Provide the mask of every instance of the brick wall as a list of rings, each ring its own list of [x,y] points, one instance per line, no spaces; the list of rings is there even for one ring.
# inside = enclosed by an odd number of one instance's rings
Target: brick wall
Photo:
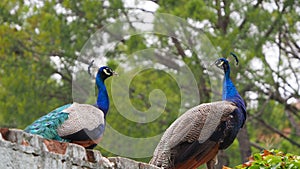
[[[70,169],[91,169],[95,168],[100,169],[158,169],[158,168],[145,163],[139,162],[129,159],[121,157],[111,157],[107,158],[102,156],[100,152],[95,150],[86,150],[81,146],[75,144],[58,142],[53,140],[48,140],[36,135],[26,133],[21,130],[14,129],[0,128],[0,169]]]

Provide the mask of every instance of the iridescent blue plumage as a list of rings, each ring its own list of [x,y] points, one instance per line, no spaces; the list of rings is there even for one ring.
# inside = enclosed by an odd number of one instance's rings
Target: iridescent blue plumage
[[[97,74],[96,79],[96,83],[98,90],[98,96],[96,104],[98,108],[99,108],[104,112],[105,118],[107,113],[108,112],[109,106],[109,100],[106,87],[104,83],[104,81],[106,78],[107,77],[101,74]],[[104,71],[102,70],[104,68],[100,68],[101,70],[98,71]]]
[[[231,114],[232,118],[225,122],[221,123],[218,129],[219,132],[217,137],[219,137],[221,133],[223,133],[223,137],[222,134],[221,134],[223,140],[221,144],[220,145],[219,149],[225,149],[230,146],[236,137],[239,131],[243,126],[246,119],[246,107],[244,101],[238,92],[230,77],[230,66],[228,60],[224,58],[221,58],[216,61],[216,65],[220,68],[224,70],[223,89],[222,96],[222,100],[225,100],[233,103],[238,107]],[[231,54],[236,58],[238,64],[238,60],[235,55]]]
[[[56,109],[44,116],[35,121],[29,126],[24,129],[24,131],[29,133],[41,135],[42,137],[47,138],[54,139],[60,141],[68,142],[69,140],[62,139],[62,138],[58,136],[58,134],[56,130],[68,117],[68,113],[65,113],[62,111],[71,106],[71,104],[67,104]]]
[[[238,112],[237,112],[239,120],[239,125],[238,123],[239,128],[242,127],[246,118],[246,107],[244,101],[238,92],[230,77],[230,66],[228,60],[224,58],[221,58],[217,61],[221,63],[215,63],[217,64],[221,64],[222,62],[222,65],[219,65],[223,68],[224,72],[223,87],[222,96],[222,100],[226,100],[235,103],[238,108]],[[238,63],[237,57],[236,59],[237,63]]]
[[[93,148],[100,140],[103,134],[105,126],[105,118],[109,108],[109,100],[106,88],[104,82],[105,79],[115,74],[115,73],[110,67],[104,66],[99,68],[98,72],[96,76],[96,85],[98,89],[98,93],[97,100],[95,107],[91,105],[74,103],[65,105],[60,107],[56,109],[44,116],[35,121],[23,130],[29,133],[41,135],[44,138],[67,142],[73,142],[81,145],[87,148]]]

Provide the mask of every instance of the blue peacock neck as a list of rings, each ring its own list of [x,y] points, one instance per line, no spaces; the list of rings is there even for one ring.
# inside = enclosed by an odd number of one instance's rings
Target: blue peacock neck
[[[230,77],[230,68],[228,63],[226,70],[225,68],[224,72],[225,72],[224,76],[223,85],[222,100],[226,100],[231,101],[237,104],[240,104],[242,100],[243,103],[243,101],[237,90]]]
[[[103,111],[104,115],[105,118],[107,113],[108,112],[109,106],[109,100],[106,87],[104,83],[104,81],[105,80],[101,79],[98,75],[96,79],[96,83],[98,90],[98,94],[97,101],[96,103],[98,108]]]
[[[230,77],[230,70],[229,63],[224,70],[225,73],[223,83],[223,87],[222,100],[226,100],[234,103],[240,108],[241,112],[241,113],[239,116],[240,126],[238,127],[242,127],[244,124],[246,117],[246,107],[244,101],[240,95],[239,94]]]

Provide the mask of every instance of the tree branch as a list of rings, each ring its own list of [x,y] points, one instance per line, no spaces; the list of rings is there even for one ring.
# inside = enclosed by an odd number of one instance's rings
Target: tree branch
[[[165,57],[158,52],[155,52],[155,57],[156,57],[158,62],[168,67],[178,71],[179,69],[180,71],[180,66],[175,62],[171,59],[169,58],[171,57]]]
[[[252,156],[251,155],[251,149],[250,145],[251,146],[249,137],[246,125],[244,125],[244,126],[239,132],[237,136],[238,142],[239,140],[239,145],[241,157],[242,163],[244,163],[248,161],[248,157]]]
[[[153,2],[157,4],[159,4],[159,0],[147,0]]]
[[[180,43],[177,38],[173,37],[171,37],[172,41],[174,44],[178,52],[178,54],[182,56],[183,59],[184,57],[185,59],[186,55]]]
[[[273,132],[277,134],[281,137],[285,139],[291,143],[292,144],[300,148],[300,144],[284,135],[281,131],[275,128],[268,124],[263,120],[259,118],[256,117],[255,119],[266,128]]]
[[[250,142],[251,146],[254,147],[260,151],[264,150],[265,148],[262,147],[258,144],[254,142]]]
[[[287,117],[289,120],[291,124],[295,130],[296,135],[299,136],[300,136],[300,126],[299,126],[294,118],[292,113],[288,110],[284,111],[286,112]]]
[[[244,27],[248,19],[247,14],[244,19],[240,25],[239,28],[239,30],[242,30]],[[263,0],[258,0],[257,3],[252,7],[255,9],[261,4]]]
[[[263,40],[260,40],[255,47],[257,49],[262,46],[262,43],[265,42],[265,39],[267,39],[270,35],[275,29],[276,28],[280,26],[280,24],[279,23],[282,18],[283,13],[284,14],[287,7],[288,6],[284,3],[283,9],[280,12],[278,16],[273,23],[273,24],[269,26],[269,28],[263,36],[265,38],[262,38]]]
[[[133,10],[139,10],[143,12],[154,14],[155,12],[147,10],[143,8],[135,7],[124,7],[124,9]],[[106,9],[113,10],[118,10],[121,8],[113,8],[109,6],[103,6],[105,5],[101,6]]]

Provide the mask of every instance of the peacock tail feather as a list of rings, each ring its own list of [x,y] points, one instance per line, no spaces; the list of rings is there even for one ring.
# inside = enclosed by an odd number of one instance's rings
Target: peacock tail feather
[[[67,120],[68,118],[68,113],[66,113],[63,111],[72,105],[73,104],[68,104],[55,109],[46,115],[43,116],[35,121],[30,125],[26,127],[24,131],[32,134],[36,134],[40,135],[45,138],[50,139],[54,139],[59,141],[68,142],[69,142],[69,140],[61,138],[58,134],[57,132],[57,128],[63,124],[63,122]]]

